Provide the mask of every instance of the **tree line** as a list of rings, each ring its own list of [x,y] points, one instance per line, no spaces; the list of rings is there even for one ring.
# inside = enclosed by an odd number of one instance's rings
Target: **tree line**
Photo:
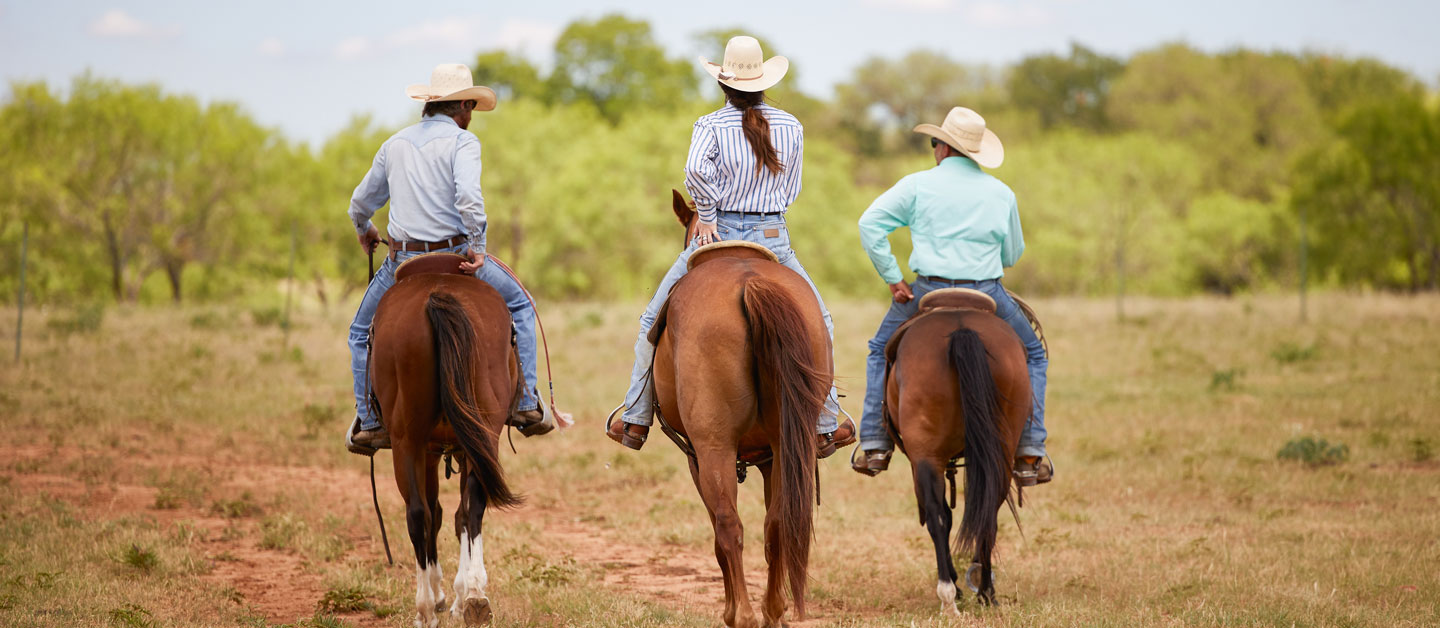
[[[1007,144],[1007,163],[992,172],[1017,193],[1028,247],[1006,282],[1026,294],[1178,294],[1289,289],[1306,274],[1313,285],[1415,291],[1440,288],[1440,102],[1417,78],[1373,59],[1239,49],[1212,54],[1175,42],[1116,59],[1075,43],[1066,54],[1037,54],[1005,67],[972,64],[927,49],[863,62],[828,100],[799,91],[794,75],[767,95],[807,125],[804,188],[789,216],[794,247],[826,295],[885,294],[859,245],[855,221],[872,199],[903,175],[930,166],[927,142],[909,130],[960,103],[980,111]],[[63,93],[44,83],[13,83],[0,113],[0,290],[14,302],[22,225],[29,224],[28,299],[58,303],[218,300],[273,294],[294,266],[297,285],[327,303],[364,286],[365,264],[344,214],[350,192],[391,130],[359,118],[316,149],[292,142],[230,103],[209,104],[150,85],[126,84],[85,74]],[[484,179],[492,251],[517,269],[533,292],[550,298],[614,298],[647,295],[679,249],[680,233],[668,209],[669,188],[681,186],[692,121],[720,105],[719,90],[689,61],[662,48],[647,22],[616,15],[572,22],[557,39],[550,73],[505,50],[480,51],[471,62],[477,83],[497,88],[501,106],[471,124],[484,145]],[[696,45],[717,55],[736,28],[697,33]],[[902,235],[894,243],[903,263],[909,247]],[[768,53],[784,50],[761,38]]]

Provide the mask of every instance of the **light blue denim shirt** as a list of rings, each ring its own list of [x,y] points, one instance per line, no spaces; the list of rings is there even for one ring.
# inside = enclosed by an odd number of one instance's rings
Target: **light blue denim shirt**
[[[951,155],[934,168],[906,176],[875,200],[859,219],[861,241],[876,270],[887,284],[898,283],[903,276],[886,237],[900,227],[909,226],[913,246],[909,266],[914,273],[958,280],[985,280],[1003,277],[1003,268],[1013,266],[1025,248],[1015,195],[1007,185],[985,172],[969,158]]]
[[[387,231],[392,240],[438,242],[462,234],[469,234],[472,251],[483,254],[485,250],[486,217],[480,184],[481,166],[481,145],[475,135],[460,127],[448,116],[434,115],[400,131],[381,146],[370,169],[354,191],[348,213],[358,233],[365,233],[372,225],[371,218],[388,200],[391,204]]]

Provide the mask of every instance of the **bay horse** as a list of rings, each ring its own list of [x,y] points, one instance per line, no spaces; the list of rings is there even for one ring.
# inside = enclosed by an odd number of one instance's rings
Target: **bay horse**
[[[803,618],[816,489],[816,424],[833,377],[829,340],[818,303],[805,279],[775,261],[768,249],[736,247],[703,250],[691,256],[692,269],[677,283],[651,337],[658,337],[652,374],[661,418],[688,441],[693,452],[688,459],[691,475],[710,516],[715,535],[715,551],[725,587],[725,625],[749,628],[757,625],[743,573],[743,527],[737,511],[737,454],[768,450],[774,454],[758,465],[763,477],[766,512],[764,520],[764,549],[769,571],[762,609],[765,626],[783,624],[786,581],[798,616]],[[673,192],[673,208],[691,242],[698,222],[696,213],[677,190]]]
[[[425,273],[402,278],[402,267],[395,284],[381,299],[374,321],[374,336],[370,366],[374,393],[392,441],[395,481],[405,502],[408,532],[416,555],[416,627],[433,628],[440,622],[436,613],[444,608],[443,574],[437,559],[437,541],[442,522],[438,493],[438,464],[442,451],[453,451],[460,462],[461,500],[454,517],[460,553],[454,584],[455,599],[450,613],[472,627],[490,622],[491,610],[485,591],[488,579],[484,564],[481,524],[487,507],[507,508],[522,501],[507,485],[497,454],[498,436],[516,403],[520,384],[517,355],[512,345],[511,317],[502,297],[485,282],[466,275]],[[415,258],[454,254],[437,253]]]
[[[943,612],[956,615],[956,571],[952,556],[973,549],[974,557],[966,578],[982,604],[996,603],[991,560],[996,540],[999,508],[1011,499],[1011,473],[1021,431],[1031,411],[1031,392],[1024,348],[1011,326],[994,314],[994,301],[982,292],[959,288],[933,291],[922,299],[919,313],[898,330],[885,349],[891,364],[887,374],[884,405],[887,425],[911,463],[920,521],[928,530],[935,549],[938,575],[936,592]],[[950,542],[954,493],[952,463],[963,456],[965,473],[964,508],[959,531]],[[946,502],[944,473],[950,481],[951,503]]]

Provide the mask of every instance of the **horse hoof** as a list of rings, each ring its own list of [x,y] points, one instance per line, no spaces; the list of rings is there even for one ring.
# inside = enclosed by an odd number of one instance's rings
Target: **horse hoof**
[[[469,627],[489,625],[492,615],[490,604],[488,598],[484,597],[474,598],[466,599],[463,606],[463,617],[465,626]]]

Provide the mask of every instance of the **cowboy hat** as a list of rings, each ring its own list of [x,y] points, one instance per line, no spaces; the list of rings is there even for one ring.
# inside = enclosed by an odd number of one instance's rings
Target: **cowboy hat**
[[[997,168],[1004,160],[1004,148],[998,137],[986,127],[986,122],[978,113],[966,107],[953,107],[940,126],[929,124],[919,124],[912,130],[939,139],[975,161],[980,165],[987,168]]]
[[[789,62],[786,57],[776,56],[764,61],[763,52],[759,43],[755,38],[741,35],[731,38],[726,46],[722,64],[716,64],[701,56],[700,60],[704,70],[723,84],[739,91],[750,92],[764,91],[778,83],[788,71]]]
[[[441,64],[436,66],[432,72],[430,84],[414,84],[406,88],[406,95],[414,100],[426,102],[475,100],[477,103],[475,109],[479,111],[489,111],[495,108],[497,100],[495,93],[488,87],[474,85],[471,72],[468,67],[462,64]]]

